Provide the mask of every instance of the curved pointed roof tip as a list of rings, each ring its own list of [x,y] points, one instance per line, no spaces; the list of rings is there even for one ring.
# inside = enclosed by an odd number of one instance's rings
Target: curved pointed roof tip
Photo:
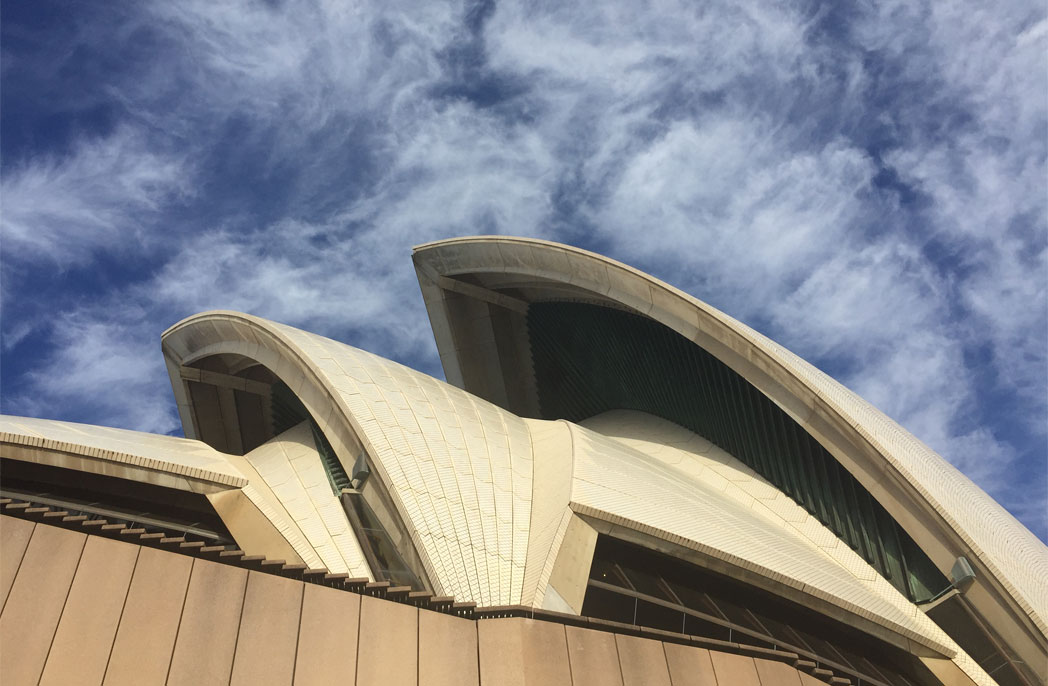
[[[862,398],[779,344],[698,299],[630,266],[588,251],[543,240],[500,236],[478,236],[437,241],[414,247],[413,259],[448,381],[522,415],[540,417],[538,383],[527,343],[527,312],[533,303],[581,302],[622,310],[653,320],[705,350],[770,399],[825,448],[893,517],[948,579],[955,560],[962,555],[970,559],[979,580],[965,598],[995,627],[1009,622],[1043,645],[1048,631],[1048,547],[956,468]]]
[[[237,357],[269,369],[303,404],[347,470],[362,451],[369,456],[381,486],[404,524],[412,548],[436,594],[470,599],[486,606],[529,603],[539,581],[552,540],[544,548],[514,534],[513,521],[534,522],[540,516],[531,513],[532,471],[530,434],[523,419],[411,368],[321,336],[239,312],[211,311],[186,318],[163,333],[163,349],[186,435],[197,437],[195,404],[185,385],[185,367],[215,356]],[[489,475],[487,479],[463,481],[456,468]],[[465,532],[456,530],[456,521],[466,527]]]

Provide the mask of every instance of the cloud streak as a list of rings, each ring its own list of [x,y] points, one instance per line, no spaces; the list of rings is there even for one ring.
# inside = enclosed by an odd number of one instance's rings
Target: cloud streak
[[[103,139],[80,140],[69,154],[64,156],[48,155],[30,160],[5,171],[1,190],[4,198],[2,220],[5,253],[19,263],[50,264],[62,267],[89,262],[97,250],[114,250],[130,255],[146,250],[154,238],[148,229],[169,205],[185,201],[191,192],[183,159],[151,149],[145,135],[125,127]]]
[[[187,3],[145,5],[119,14],[89,9],[62,38],[88,64],[113,51],[137,56],[124,67],[93,71],[94,95],[116,113],[104,131],[74,125],[85,115],[60,111],[74,134],[50,147],[23,141],[3,170],[5,410],[164,431],[176,427],[156,344],[156,333],[187,314],[214,307],[241,309],[384,352],[432,373],[440,373],[409,258],[411,245],[456,234],[511,233],[568,241],[637,265],[755,326],[855,388],[950,459],[1044,537],[1046,398],[1046,131],[1044,13],[1019,2],[989,8],[965,3],[879,3],[866,9],[775,3],[605,3],[584,7],[496,4]],[[60,83],[72,57],[53,46],[15,56]],[[11,81],[24,102],[46,102],[30,83]],[[44,263],[58,267],[54,283],[42,288],[36,275]],[[92,401],[99,385],[126,389],[101,405]],[[119,265],[111,278],[91,276]]]

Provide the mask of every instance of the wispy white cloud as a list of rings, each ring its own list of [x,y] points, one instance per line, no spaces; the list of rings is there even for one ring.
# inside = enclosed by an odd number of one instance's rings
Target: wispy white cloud
[[[1043,482],[1045,466],[1031,456],[1044,437],[1046,353],[1046,130],[1044,13],[1019,2],[990,7],[955,1],[940,3],[885,2],[854,12],[769,3],[680,3],[457,7],[444,4],[212,3],[153,4],[120,17],[126,29],[104,34],[117,41],[148,31],[154,52],[111,80],[106,91],[128,120],[109,135],[79,140],[66,155],[37,158],[3,171],[4,261],[10,275],[46,258],[62,266],[90,265],[96,250],[149,258],[156,268],[84,299],[69,295],[4,323],[10,350],[51,317],[50,356],[29,358],[16,403],[5,397],[5,408],[52,415],[46,407],[89,408],[97,383],[128,389],[99,407],[92,420],[164,431],[174,425],[155,336],[187,313],[215,307],[240,309],[333,335],[434,370],[437,364],[409,258],[410,245],[450,235],[499,232],[569,240],[639,265],[740,317],[836,373],[1001,498],[1043,537],[1048,531],[1033,496],[1014,487],[1007,470]],[[1023,398],[1025,418],[1002,420],[984,399],[990,393]],[[97,370],[113,351],[132,361],[113,371]],[[91,49],[90,21],[74,41]],[[18,294],[19,277],[5,276],[5,290]]]
[[[741,317],[774,312],[769,305],[857,236],[849,236],[864,207],[859,195],[867,191],[875,169],[865,153],[840,140],[818,149],[795,152],[777,142],[773,128],[760,119],[737,118],[730,114],[713,122],[675,124],[646,148],[627,158],[608,200],[595,211],[595,221],[608,230],[614,248],[626,258],[660,266],[689,288],[702,288],[708,298],[731,307]]]
[[[867,400],[891,416],[901,419],[913,433],[951,459],[961,470],[987,490],[1002,495],[1011,488],[1016,451],[975,420],[978,385],[964,358],[964,326],[949,324],[943,281],[916,249],[893,240],[872,244],[857,253],[837,256],[821,264],[788,298],[776,305],[773,326],[785,331],[796,331],[794,345],[818,359],[846,361],[852,368],[841,374],[842,380]]]
[[[1048,28],[1043,12],[1023,3],[1007,3],[994,9],[947,1],[908,8],[890,2],[861,26],[863,39],[901,57],[916,52],[925,58],[910,61],[913,78],[935,86],[927,92],[928,102],[909,103],[897,114],[904,143],[887,158],[900,176],[931,200],[925,219],[932,238],[957,253],[962,266],[954,277],[959,301],[966,314],[963,336],[972,347],[988,346],[993,359],[993,379],[999,390],[1018,396],[1025,407],[1029,432],[1045,441],[1046,387],[1048,383],[1048,348],[1044,344],[1048,321],[1048,195],[1045,191],[1048,150],[1048,104],[1043,97]],[[949,129],[929,120],[930,111],[961,120]]]
[[[143,324],[143,317],[149,313],[138,307],[125,305],[120,307],[93,307],[55,317],[50,324],[52,350],[27,372],[26,389],[13,395],[8,392],[4,400],[5,410],[27,415],[126,427],[160,433],[170,433],[178,429],[178,421],[170,406],[170,386],[158,365],[159,354],[156,332]]]
[[[67,156],[45,155],[4,170],[2,178],[3,211],[0,220],[4,241],[5,256],[9,261],[64,266],[91,261],[96,250],[115,250],[130,256],[142,252],[158,238],[150,229],[170,203],[183,201],[193,190],[182,157],[153,148],[144,133],[127,126],[104,138],[81,140]]]

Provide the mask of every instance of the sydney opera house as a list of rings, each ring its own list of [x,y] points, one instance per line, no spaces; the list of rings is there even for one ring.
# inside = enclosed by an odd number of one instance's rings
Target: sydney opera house
[[[875,408],[783,347],[708,305],[631,267],[583,250],[536,240],[479,236],[417,246],[413,259],[447,382],[339,342],[247,314],[219,310],[188,317],[163,333],[161,346],[186,438],[30,418],[0,417],[0,684],[444,684],[806,686],[813,684],[1031,686],[1048,682],[1048,548],[967,478]]]

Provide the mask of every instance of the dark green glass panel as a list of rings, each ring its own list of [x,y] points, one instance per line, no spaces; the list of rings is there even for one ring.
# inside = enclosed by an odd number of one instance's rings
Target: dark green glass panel
[[[390,581],[393,586],[409,586],[417,590],[423,589],[423,585],[407,565],[387,532],[378,518],[362,496],[357,492],[348,492],[342,495],[343,507],[351,517],[357,536],[365,550],[365,554],[377,580]]]
[[[315,422],[311,421],[311,425],[314,441],[324,465],[326,473],[335,495],[341,494],[342,489],[351,487],[351,481],[342,464],[328,441]]]
[[[272,385],[271,396],[271,411],[273,436],[277,436],[305,420],[310,418],[310,415],[299,399],[294,394],[286,384],[278,381]]]

